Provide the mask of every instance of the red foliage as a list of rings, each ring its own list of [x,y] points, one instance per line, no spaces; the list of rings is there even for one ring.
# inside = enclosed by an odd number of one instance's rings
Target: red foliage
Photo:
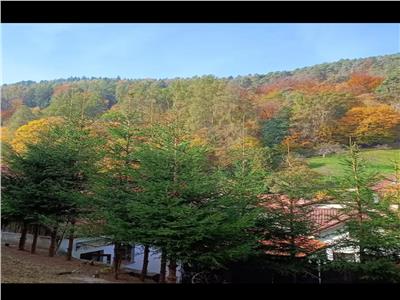
[[[1,110],[1,117],[2,123],[7,121],[14,113],[23,103],[23,101],[21,98],[18,98],[10,100],[10,103],[9,108]]]

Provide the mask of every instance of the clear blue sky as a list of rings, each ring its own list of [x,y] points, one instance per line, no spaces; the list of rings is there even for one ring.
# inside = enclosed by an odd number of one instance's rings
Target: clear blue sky
[[[168,78],[210,74],[218,76],[232,76],[258,73],[263,74],[272,71],[292,70],[296,68],[327,62],[331,62],[344,58],[357,58],[395,53],[400,52],[400,41],[399,24],[1,24],[2,34],[2,74],[4,84],[25,80],[46,80],[73,76],[139,78]]]

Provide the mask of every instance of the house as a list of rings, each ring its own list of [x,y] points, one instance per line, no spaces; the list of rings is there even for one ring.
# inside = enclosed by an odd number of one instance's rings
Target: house
[[[94,260],[105,264],[111,266],[114,260],[114,245],[105,237],[100,237],[98,238],[78,238],[74,239],[72,257],[79,259]],[[127,271],[136,273],[140,273],[142,268],[144,255],[144,246],[136,244],[132,244],[123,246],[122,253],[121,269]],[[150,248],[147,271],[148,275],[155,275],[160,273],[161,255],[155,248]],[[61,244],[58,253],[67,253],[68,244],[68,240],[64,239]],[[176,274],[177,282],[181,281],[182,274],[181,265],[178,263]],[[168,267],[166,276],[168,276]]]
[[[267,194],[259,196],[263,201],[262,206],[270,210],[279,210],[286,213],[299,213],[303,209],[305,216],[305,221],[310,221],[313,230],[310,236],[306,237],[299,237],[295,239],[294,244],[300,251],[296,253],[296,257],[305,257],[313,254],[317,252],[325,251],[327,259],[331,260],[344,258],[353,260],[357,259],[356,255],[357,251],[354,249],[339,247],[335,247],[336,243],[348,234],[345,230],[345,223],[350,217],[343,210],[343,206],[338,204],[327,204],[319,199],[301,199],[290,200],[286,195]],[[262,244],[268,246],[275,246],[284,249],[289,242],[284,240],[261,241]],[[267,250],[266,254],[270,255],[287,256],[290,254],[285,251],[278,252],[273,250]]]
[[[314,230],[311,236],[306,238],[302,237],[295,240],[295,245],[300,249],[305,249],[295,256],[302,257],[310,255],[318,251],[325,251],[328,260],[346,259],[352,261],[359,261],[358,249],[351,247],[343,247],[338,245],[339,241],[350,236],[346,229],[346,223],[351,217],[348,212],[345,212],[343,205],[334,203],[334,199],[327,199],[330,201],[325,201],[322,199],[289,199],[286,195],[266,194],[259,197],[264,201],[262,204],[265,208],[274,210],[275,209],[288,213],[290,205],[295,206],[290,209],[294,213],[299,212],[303,207],[307,213],[307,219],[312,223]],[[371,188],[375,195],[376,201],[380,201],[380,197],[391,195],[397,197],[400,195],[400,182],[396,176],[389,176],[376,184]],[[265,254],[274,255],[289,255],[284,252],[279,253],[268,251]],[[395,203],[390,206],[394,211],[399,211],[399,204]],[[261,241],[265,245],[271,245],[272,241]],[[274,243],[287,243],[287,241],[274,241]]]

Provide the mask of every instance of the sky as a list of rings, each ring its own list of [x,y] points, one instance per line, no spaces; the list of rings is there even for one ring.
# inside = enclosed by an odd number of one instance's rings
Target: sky
[[[74,76],[124,78],[169,78],[198,76],[211,74],[220,77],[254,74],[265,74],[272,71],[288,71],[307,66],[340,60],[390,54],[400,52],[400,24],[164,24],[3,24],[1,26],[1,57],[2,83],[10,83],[26,80],[40,81]]]

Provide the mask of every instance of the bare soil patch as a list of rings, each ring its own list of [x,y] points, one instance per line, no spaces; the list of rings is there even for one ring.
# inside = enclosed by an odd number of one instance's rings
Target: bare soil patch
[[[2,244],[1,247],[1,283],[142,283],[139,279],[128,274],[123,273],[119,275],[119,280],[115,280],[111,268],[105,265],[91,265],[80,260],[74,259],[67,261],[65,256],[48,257],[48,252],[44,249],[37,249],[37,254],[32,254],[28,251],[19,251],[16,245],[11,244],[8,248]],[[58,273],[71,272],[77,270],[71,274],[57,275]],[[155,283],[151,280],[146,280],[145,283]],[[95,274],[99,274],[96,279]]]

